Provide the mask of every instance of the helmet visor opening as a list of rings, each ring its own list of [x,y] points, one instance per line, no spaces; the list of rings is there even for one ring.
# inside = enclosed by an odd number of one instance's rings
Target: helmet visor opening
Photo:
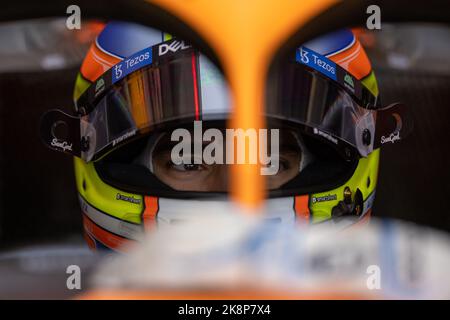
[[[203,128],[203,132],[207,134],[209,129],[218,130],[224,141],[214,146],[215,139],[195,141],[195,129],[190,126],[182,127],[192,136],[181,162],[174,161],[173,156],[174,151],[181,142],[171,140],[174,130],[179,130],[180,126],[159,130],[151,134],[146,138],[140,139],[107,155],[95,164],[101,178],[110,184],[127,191],[166,197],[197,197],[209,195],[226,194],[228,190],[228,182],[230,165],[240,165],[236,163],[227,163],[227,155],[231,147],[236,151],[238,140],[234,141],[235,145],[230,147],[224,123],[216,122],[210,122]],[[279,132],[279,141],[267,139],[267,162],[261,166],[276,166],[276,172],[265,176],[266,188],[270,196],[283,196],[305,192],[315,192],[331,185],[336,185],[343,179],[347,179],[354,168],[354,162],[343,159],[336,150],[313,137],[303,134],[298,127],[291,127],[276,120],[276,127]],[[207,159],[211,154],[216,162]],[[279,143],[276,149],[271,143]]]

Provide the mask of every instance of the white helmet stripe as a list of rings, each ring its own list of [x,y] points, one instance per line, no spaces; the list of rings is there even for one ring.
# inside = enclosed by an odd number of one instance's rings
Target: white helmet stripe
[[[91,205],[79,194],[79,199],[82,210],[86,215],[90,219],[96,224],[101,227],[113,233],[126,238],[134,240],[137,240],[138,236],[143,232],[142,226],[138,224],[134,224],[111,216],[97,209]]]

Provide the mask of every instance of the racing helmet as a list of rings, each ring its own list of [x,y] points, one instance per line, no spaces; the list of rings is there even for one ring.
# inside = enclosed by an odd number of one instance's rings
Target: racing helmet
[[[172,140],[174,130],[182,128],[182,134],[211,129],[216,140],[220,132],[226,136],[226,123],[231,113],[231,98],[225,77],[211,61],[187,42],[157,30],[127,22],[109,22],[90,48],[78,74],[74,92],[75,109],[72,115],[58,110],[50,110],[41,118],[41,135],[44,143],[53,149],[73,155],[76,180],[86,240],[92,249],[106,248],[120,251],[123,245],[137,240],[139,234],[161,224],[171,224],[196,217],[199,212],[214,212],[214,208],[227,200],[227,173],[223,171],[212,176],[215,183],[202,181],[192,184],[185,182],[197,175],[192,172],[202,172],[205,178],[211,171],[200,169],[203,161],[190,163],[191,155],[183,162],[174,165],[168,156],[175,145]],[[404,138],[411,128],[404,106],[398,103],[385,107],[380,104],[376,79],[368,58],[354,31],[345,28],[304,44],[286,58],[274,63],[269,70],[265,95],[265,114],[268,131],[275,128],[281,142],[278,146],[280,156],[288,158],[287,164],[278,163],[281,174],[267,175],[269,181],[265,209],[268,220],[275,222],[333,223],[344,227],[367,220],[370,216],[376,189],[381,145],[394,143]],[[213,142],[209,144],[201,144],[201,151]]]

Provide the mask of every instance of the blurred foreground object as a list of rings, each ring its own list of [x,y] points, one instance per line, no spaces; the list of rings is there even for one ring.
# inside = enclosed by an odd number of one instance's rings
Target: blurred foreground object
[[[92,284],[96,290],[80,298],[97,299],[253,299],[351,298],[356,299],[400,298],[405,299],[450,299],[450,238],[446,234],[402,222],[374,220],[371,224],[339,231],[334,224],[324,224],[309,228],[284,224],[275,224],[265,221],[231,215],[173,227],[161,228],[146,239],[144,244],[127,255],[112,257],[103,263],[94,275]]]
[[[5,250],[0,253],[0,300],[7,299],[65,299],[70,298],[84,291],[76,290],[69,290],[67,286],[67,278],[71,275],[67,273],[67,268],[72,265],[78,266],[81,271],[81,276],[87,278],[89,274],[100,260],[101,255],[95,254],[86,247],[84,243],[79,240],[69,238],[64,241],[58,241],[58,244],[50,243],[35,245],[29,245],[24,247]],[[84,282],[81,280],[81,290],[85,289]]]
[[[366,49],[375,70],[381,69],[406,70],[416,73],[429,73],[437,75],[450,75],[450,43],[448,40],[450,37],[450,26],[442,24],[422,23],[387,24],[383,26],[382,32],[375,32],[362,29],[358,30],[360,41]]]

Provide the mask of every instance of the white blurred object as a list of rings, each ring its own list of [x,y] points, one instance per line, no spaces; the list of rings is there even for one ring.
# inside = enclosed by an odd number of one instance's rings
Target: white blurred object
[[[397,24],[384,23],[380,31],[370,31],[364,30],[360,37],[373,65],[377,68],[385,68],[441,74],[450,74],[450,41],[450,27],[444,24],[430,23],[395,23]]]
[[[82,290],[88,289],[84,282],[84,278],[89,279],[89,274],[102,257],[88,249],[82,238],[74,237],[76,238],[59,239],[57,243],[43,243],[6,249],[0,252],[0,299],[56,299],[69,298],[77,294],[81,294],[79,290],[72,291],[67,289],[66,284],[68,275],[67,270],[68,266],[75,265],[81,269],[82,277]]]
[[[362,297],[424,299],[432,298],[450,299],[450,239],[448,235],[433,230],[395,221],[373,221],[370,225],[355,227],[343,231],[327,224],[309,227],[284,224],[275,224],[254,218],[223,212],[222,216],[216,214],[213,220],[206,217],[200,221],[160,229],[146,238],[142,246],[138,246],[128,255],[114,256],[102,263],[93,278],[93,287],[98,289],[158,291],[162,289],[205,290],[241,290],[251,288],[291,294],[324,294],[343,295],[350,294]],[[372,290],[368,286],[373,268],[379,267],[381,288]]]

